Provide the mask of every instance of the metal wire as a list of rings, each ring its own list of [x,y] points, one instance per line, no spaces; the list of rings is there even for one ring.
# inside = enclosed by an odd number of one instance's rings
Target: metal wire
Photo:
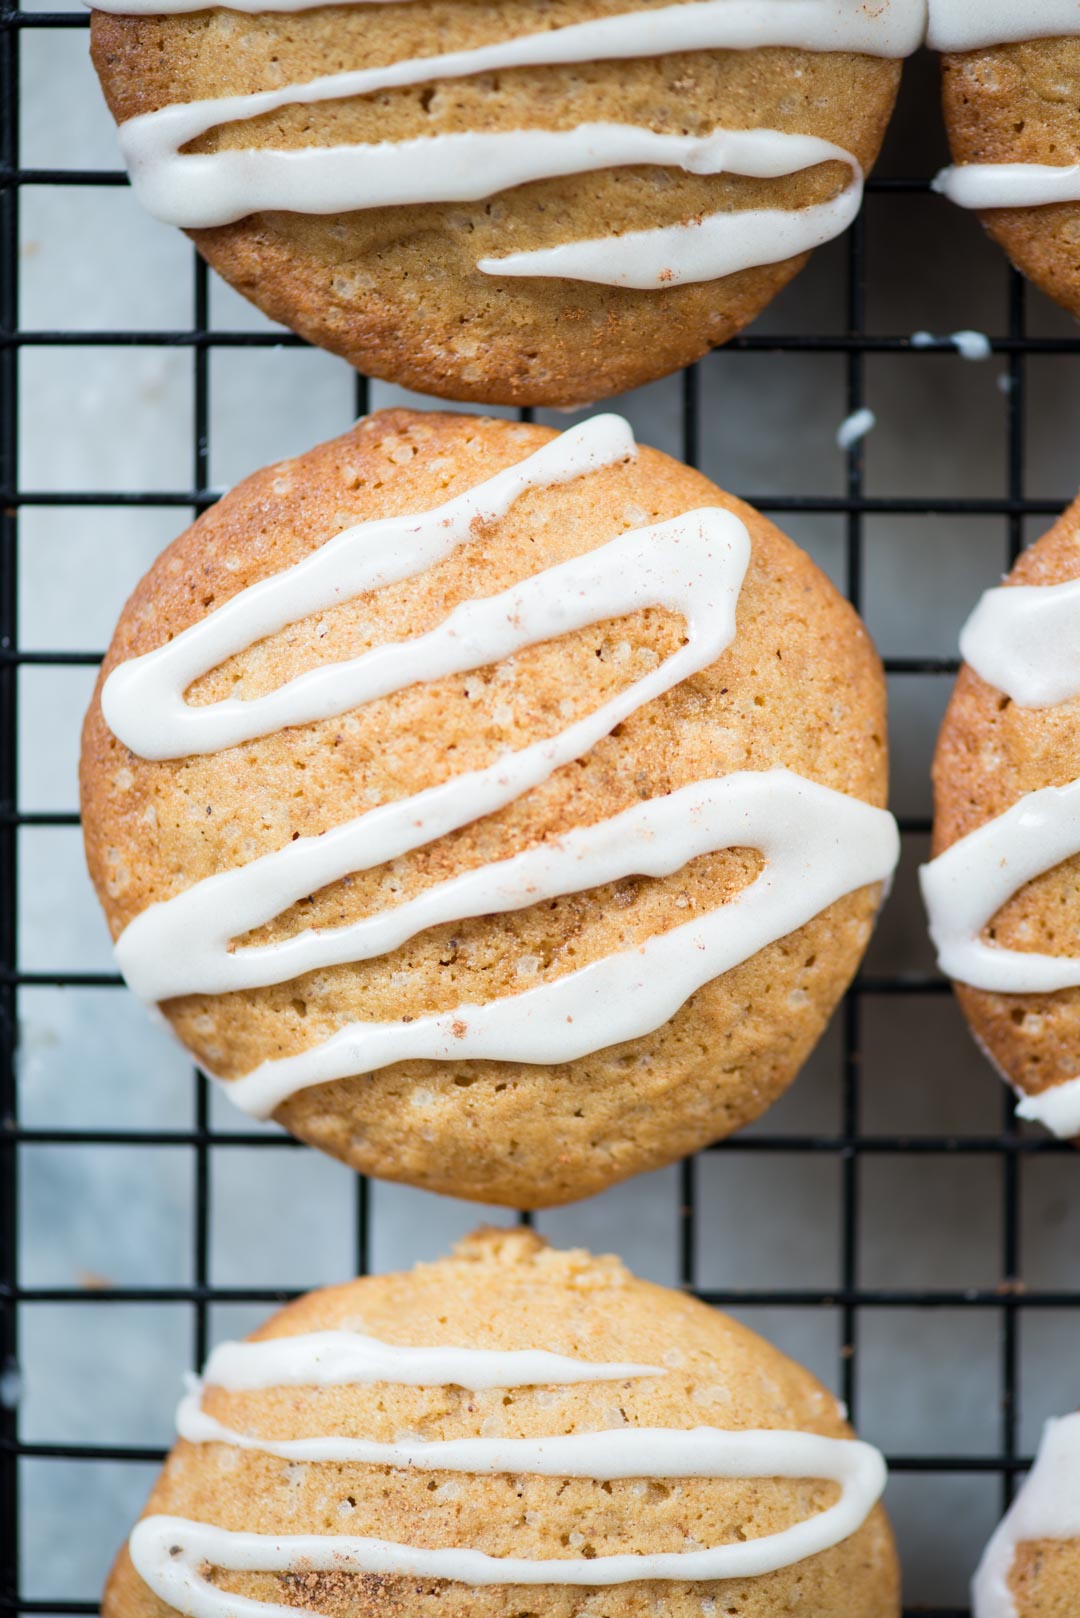
[[[19,812],[17,682],[20,667],[94,666],[100,652],[20,650],[18,620],[17,537],[19,510],[37,506],[137,506],[205,509],[217,496],[209,484],[210,403],[209,360],[211,350],[303,347],[290,335],[210,329],[207,270],[196,261],[191,328],[160,331],[20,331],[18,323],[19,199],[24,186],[126,185],[123,173],[19,168],[19,40],[23,30],[84,28],[83,13],[24,13],[0,3],[0,1389],[17,1379],[20,1308],[26,1304],[181,1303],[193,1308],[192,1365],[206,1356],[208,1311],[214,1304],[277,1304],[292,1294],[275,1288],[214,1286],[210,1278],[210,1176],[212,1153],[243,1148],[271,1152],[302,1150],[289,1136],[216,1132],[210,1127],[208,1081],[199,1074],[193,1128],[41,1129],[19,1125],[15,1064],[18,991],[30,987],[115,987],[121,980],[105,971],[21,971],[17,931],[18,838],[21,828],[77,825],[76,814]],[[976,1310],[1000,1326],[1000,1427],[997,1453],[893,1456],[892,1469],[899,1473],[992,1475],[1000,1479],[1003,1508],[1028,1460],[1017,1453],[1019,1332],[1022,1312],[1080,1308],[1080,1290],[1025,1290],[1019,1282],[1020,1166],[1023,1158],[1069,1154],[1065,1143],[1020,1135],[1005,1094],[998,1135],[917,1138],[863,1134],[861,1118],[861,1013],[867,996],[919,996],[949,992],[937,977],[913,974],[859,978],[841,1010],[844,1060],[840,1133],[753,1137],[718,1143],[709,1152],[830,1157],[841,1172],[840,1277],[836,1288],[707,1289],[699,1285],[701,1226],[698,1159],[685,1161],[679,1172],[679,1272],[682,1286],[716,1306],[812,1308],[836,1312],[840,1323],[839,1387],[857,1420],[860,1317],[865,1309]],[[189,487],[167,491],[42,491],[18,487],[18,356],[22,349],[71,346],[190,349],[195,389]],[[191,1285],[94,1288],[23,1286],[17,1271],[18,1150],[43,1145],[73,1148],[178,1146],[191,1151],[195,1185]],[[860,1164],[884,1156],[998,1159],[1003,1188],[999,1281],[994,1287],[973,1289],[880,1288],[860,1285]],[[865,519],[875,515],[995,515],[1007,518],[1010,560],[1021,548],[1025,517],[1056,515],[1066,500],[1030,499],[1025,492],[1025,375],[1028,356],[1080,354],[1080,340],[1027,336],[1023,282],[1012,275],[1008,330],[992,344],[1008,365],[1008,492],[1001,498],[872,497],[864,489],[862,445],[850,449],[842,496],[744,496],[768,513],[830,513],[844,517],[848,592],[857,608],[862,595]],[[93,1601],[23,1599],[19,1562],[20,1462],[26,1459],[147,1463],[162,1457],[156,1447],[21,1442],[16,1401],[0,1399],[0,1613],[83,1615],[97,1611]],[[850,234],[847,252],[847,328],[841,335],[743,336],[728,346],[736,352],[843,355],[849,411],[864,404],[866,358],[871,355],[920,356],[951,350],[947,339],[914,349],[908,337],[870,334],[865,327],[866,270],[861,222]],[[700,461],[700,378],[694,367],[683,375],[682,454],[691,465]],[[355,1262],[359,1274],[369,1267],[371,1226],[367,1183],[358,1177],[355,1204]],[[913,656],[889,658],[886,671],[895,676],[952,675],[954,659]],[[872,194],[911,194],[927,190],[924,178],[872,180]],[[929,822],[912,816],[901,823],[906,836],[925,835]],[[357,379],[356,412],[367,408],[367,382]],[[936,1608],[932,1618],[965,1618],[966,1610]]]

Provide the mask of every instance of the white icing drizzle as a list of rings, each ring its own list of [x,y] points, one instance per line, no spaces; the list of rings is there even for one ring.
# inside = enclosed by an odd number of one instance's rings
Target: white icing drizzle
[[[959,840],[921,870],[921,881],[941,970],[947,975],[980,990],[1009,994],[1050,993],[1080,985],[1080,959],[1009,949],[984,940],[979,936],[1002,907],[1029,882],[1080,852],[1080,779],[1064,787],[1048,787],[1026,795],[1004,812]]]
[[[193,993],[219,994],[289,981],[309,971],[384,955],[431,926],[531,905],[632,875],[668,876],[699,855],[732,847],[760,849],[766,867],[735,899],[674,929],[522,993],[409,1021],[352,1023],[295,1056],[268,1061],[228,1085],[230,1099],[247,1112],[264,1117],[298,1090],[413,1058],[561,1063],[655,1030],[699,987],[800,927],[844,895],[888,878],[899,856],[896,824],[886,812],[781,769],[701,781],[432,887],[411,900],[346,926],[309,930],[268,946],[232,948],[232,942],[350,873],[383,865],[502,808],[599,743],[620,721],[718,659],[734,637],[739,592],[749,557],[748,533],[733,513],[708,509],[629,533],[489,599],[465,603],[430,633],[300,677],[262,698],[189,707],[184,692],[199,676],[265,635],[365,590],[418,573],[473,535],[476,520],[505,511],[519,495],[625,459],[634,449],[630,428],[616,417],[602,417],[573,430],[480,487],[427,514],[357,525],[285,571],[242,592],[157,650],[114,669],[103,690],[103,712],[113,731],[133,750],[161,759],[226,748],[279,727],[324,718],[426,679],[488,665],[527,645],[649,606],[666,606],[685,619],[685,643],[662,663],[565,731],[462,775],[195,884],[137,916],[116,944],[117,961],[134,990],[151,1002]]]
[[[687,0],[667,6],[601,17],[535,34],[490,49],[515,52],[485,67],[439,68],[438,77],[516,66],[630,58],[711,49],[760,49],[779,45],[813,51],[843,51],[897,59],[910,55],[924,42],[927,0],[793,0]],[[216,7],[216,0],[106,0],[94,9],[126,15],[191,13]],[[231,0],[227,10],[271,13],[300,11],[327,4],[327,0]],[[345,4],[371,4],[377,0],[341,0]],[[466,54],[434,58],[441,63]]]
[[[349,92],[320,81],[304,88],[165,108],[122,124],[120,142],[136,193],[147,210],[161,220],[190,229],[219,226],[265,208],[324,215],[377,206],[474,200],[535,180],[633,164],[677,166],[691,173],[778,177],[834,160],[849,166],[852,182],[830,201],[800,209],[749,209],[707,215],[699,221],[576,241],[477,261],[482,273],[518,277],[551,276],[645,290],[712,279],[807,252],[842,233],[856,217],[862,200],[863,172],[849,152],[815,137],[770,130],[717,130],[707,137],[664,134],[630,125],[584,124],[572,129],[457,133],[374,144],[180,154],[179,147],[207,128],[296,101],[330,99]]]
[[[244,95],[174,104],[128,120],[120,126],[120,145],[138,198],[155,217],[186,228],[212,228],[269,208],[324,215],[370,207],[475,200],[531,181],[627,165],[666,165],[693,173],[778,178],[834,160],[848,166],[852,180],[835,198],[807,208],[721,211],[692,222],[480,259],[482,273],[506,276],[552,276],[646,290],[708,280],[801,254],[841,233],[857,215],[864,175],[852,154],[816,137],[767,129],[714,131],[706,136],[666,134],[635,125],[587,124],[565,130],[472,131],[375,144],[185,153],[180,149],[212,129],[282,109],[517,67],[621,59],[701,50],[758,48],[784,44],[812,50],[849,50],[888,57],[906,55],[918,45],[924,26],[925,0],[885,0],[875,8],[854,0],[698,0],[605,17],[469,49],[407,60]],[[203,0],[174,4],[174,10],[203,9]]]
[[[520,461],[431,511],[358,523],[343,530],[298,563],[247,588],[155,650],[116,666],[101,691],[103,716],[116,737],[141,757],[158,760],[216,752],[290,726],[328,718],[422,678],[476,667],[526,643],[506,620],[515,592],[459,609],[432,635],[381,648],[360,658],[307,672],[264,697],[246,701],[231,699],[196,708],[185,703],[184,692],[200,677],[248,647],[295,623],[360,595],[423,573],[473,538],[477,527],[503,517],[524,494],[565,484],[637,455],[632,428],[622,417],[604,413],[568,430]],[[746,532],[737,520],[722,512],[711,514],[734,541]],[[471,639],[455,655],[452,643],[483,634],[482,653]],[[529,605],[550,615],[550,603],[537,595]],[[534,592],[548,574],[517,588]],[[575,565],[583,575],[590,557]],[[423,674],[416,659],[428,659]],[[558,630],[544,627],[537,638]]]
[[[888,878],[898,858],[898,835],[891,815],[783,770],[724,777],[707,792],[698,787],[664,800],[677,815],[695,801],[715,815],[709,847],[751,846],[765,854],[766,866],[753,883],[721,907],[628,950],[616,953],[526,992],[405,1022],[356,1022],[295,1056],[269,1060],[227,1086],[231,1101],[254,1117],[267,1117],[286,1099],[301,1090],[410,1059],[515,1061],[533,1064],[559,1064],[650,1033],[670,1019],[697,989],[808,922],[843,895]],[[615,820],[600,830],[611,854],[603,870],[663,871],[682,855],[652,857],[639,848],[618,867],[613,846],[623,828]],[[597,885],[586,855],[581,861],[574,889]],[[575,858],[587,837],[567,838]]]
[[[1027,1121],[1041,1124],[1062,1140],[1080,1139],[1080,1078],[1072,1078],[1037,1094],[1022,1094],[1015,1109],[1018,1116]]]
[[[286,1386],[349,1386],[384,1383],[400,1386],[457,1386],[471,1391],[574,1384],[666,1375],[662,1368],[640,1364],[589,1362],[540,1350],[508,1351],[445,1346],[417,1347],[394,1344],[342,1329],[252,1341],[229,1341],[213,1349],[204,1371],[204,1382],[234,1392]]]
[[[1010,697],[1019,706],[1033,709],[1050,708],[1080,696],[1080,578],[1049,586],[1011,586],[987,591],[963,628],[960,644],[963,657],[981,678]]]
[[[940,967],[948,976],[981,990],[1008,994],[1049,993],[1080,986],[1080,959],[1007,949],[980,937],[996,913],[1028,883],[1080,852],[1080,779],[1064,787],[1050,787],[1025,795],[1016,804],[957,842],[921,870],[921,882]],[[987,591],[963,628],[960,645],[964,659],[979,676],[1024,709],[1046,709],[1080,696],[1080,579],[1053,586],[1010,586]],[[1036,1095],[1021,1094],[1017,1115],[1045,1126],[1061,1138],[1080,1136],[1080,1078],[1066,1081]]]
[[[430,841],[430,819],[416,825],[418,806],[434,794],[406,800],[391,814],[375,810],[319,838],[304,839],[238,869],[204,880],[170,901],[153,906],[132,922],[117,944],[116,958],[132,990],[150,1002],[191,993],[215,994],[285,982],[310,971],[386,954],[430,927],[501,911],[511,911],[634,875],[664,877],[696,857],[728,847],[753,846],[764,854],[769,868],[714,916],[707,946],[701,922],[687,925],[688,937],[701,937],[702,969],[722,955],[729,968],[777,936],[785,936],[845,892],[889,876],[895,857],[895,830],[890,816],[787,771],[742,772],[685,787],[512,857],[435,885],[416,898],[347,926],[307,930],[279,943],[231,950],[229,940],[273,919],[302,897],[354,871],[370,868]],[[456,779],[457,794],[446,793],[456,820],[472,820],[471,805],[459,810],[462,785],[488,784],[490,772]],[[833,863],[841,851],[833,815],[860,844],[840,870]],[[517,1016],[549,1003],[545,988],[513,997]],[[812,868],[819,857],[827,867],[815,881]],[[460,1049],[461,1028],[448,1055]]]
[[[1080,201],[1080,165],[1048,165],[1029,163],[981,164],[971,163],[947,167],[934,180],[933,189],[964,209],[1025,208]]]
[[[628,1428],[532,1438],[474,1438],[453,1440],[381,1442],[331,1435],[281,1441],[251,1436],[228,1427],[202,1411],[200,1390],[186,1395],[177,1412],[178,1436],[192,1443],[217,1443],[294,1462],[379,1465],[402,1469],[461,1472],[476,1475],[511,1474],[584,1478],[607,1481],[635,1478],[774,1476],[834,1476],[833,1470],[825,1470],[818,1452],[847,1462],[850,1458],[851,1441],[821,1439],[816,1435],[755,1431],[734,1433],[712,1428],[682,1429]],[[771,1452],[791,1471],[773,1469]]]
[[[502,1473],[606,1480],[692,1477],[826,1479],[842,1486],[833,1506],[776,1534],[702,1550],[648,1555],[618,1554],[594,1558],[538,1559],[495,1557],[467,1548],[426,1548],[340,1534],[281,1536],[232,1531],[175,1517],[150,1516],[136,1526],[129,1543],[134,1567],[151,1589],[172,1608],[194,1618],[281,1618],[287,1608],[229,1594],[207,1582],[209,1568],[280,1573],[292,1570],[398,1574],[483,1585],[548,1584],[606,1587],[641,1580],[712,1580],[762,1575],[832,1548],[859,1530],[883,1491],[886,1466],[871,1445],[796,1431],[634,1428],[541,1437],[381,1443],[328,1434],[280,1442],[234,1431],[201,1410],[201,1383],[180,1403],[178,1433],[191,1444],[218,1443],[294,1462],[356,1464],[483,1475]],[[576,1361],[542,1351],[506,1352],[448,1348],[404,1348],[338,1331],[224,1346],[210,1358],[206,1381],[247,1388],[302,1384],[348,1385],[359,1379],[434,1386],[508,1387],[541,1381],[582,1382],[667,1374],[657,1367]]]
[[[1041,37],[1056,37],[1080,34],[1080,0],[930,0],[927,42],[933,50],[959,52]]]
[[[1080,1538],[1080,1413],[1047,1423],[1035,1463],[1011,1508],[990,1541],[973,1582],[973,1618],[1020,1618],[1009,1582],[1019,1545],[1049,1540],[1070,1540]]]

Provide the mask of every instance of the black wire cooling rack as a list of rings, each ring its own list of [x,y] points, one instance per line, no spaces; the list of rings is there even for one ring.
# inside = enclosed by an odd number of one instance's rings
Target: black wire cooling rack
[[[49,1129],[20,1127],[16,1060],[20,990],[39,988],[119,987],[120,978],[97,972],[21,971],[17,912],[20,832],[28,827],[77,825],[76,814],[20,813],[18,787],[18,678],[21,667],[96,664],[99,652],[19,650],[18,517],[29,506],[157,506],[202,511],[216,498],[209,484],[209,362],[213,349],[303,347],[289,335],[210,329],[207,270],[197,260],[190,327],[165,331],[19,330],[19,196],[25,187],[125,186],[123,173],[19,167],[20,38],[26,30],[85,29],[85,14],[27,12],[0,6],[0,1612],[85,1615],[97,1611],[92,1600],[24,1599],[20,1577],[20,1475],[24,1461],[147,1463],[161,1458],[160,1449],[127,1445],[38,1444],[21,1441],[17,1399],[2,1393],[18,1385],[20,1309],[37,1304],[185,1304],[193,1316],[192,1366],[206,1357],[209,1310],[218,1304],[275,1304],[291,1294],[276,1289],[224,1287],[211,1284],[210,1189],[212,1155],[217,1148],[302,1149],[286,1136],[213,1130],[207,1080],[198,1074],[194,1126],[186,1129]],[[699,1159],[687,1160],[678,1173],[681,1284],[716,1306],[828,1310],[839,1317],[839,1388],[857,1419],[860,1326],[864,1310],[976,1310],[998,1343],[998,1407],[986,1413],[998,1432],[994,1454],[901,1454],[890,1461],[894,1473],[991,1475],[999,1480],[1002,1509],[1031,1458],[1019,1453],[1019,1331],[1026,1311],[1080,1310],[1080,1290],[1039,1290],[1023,1286],[1020,1270],[1020,1162],[1025,1156],[1065,1154],[1072,1148],[1019,1130],[1003,1090],[1000,1134],[944,1137],[868,1134],[861,1125],[862,1021],[866,997],[918,997],[949,992],[934,975],[871,976],[863,973],[842,1006],[842,1122],[838,1133],[746,1136],[714,1146],[713,1153],[827,1157],[840,1165],[840,1285],[826,1288],[709,1290],[700,1286],[699,1246],[709,1235],[699,1196]],[[19,354],[30,347],[86,347],[154,347],[190,351],[194,391],[189,487],[165,491],[45,492],[18,487]],[[20,1149],[45,1145],[76,1149],[172,1147],[189,1151],[194,1183],[190,1285],[84,1288],[24,1286],[17,1271]],[[860,1286],[860,1164],[895,1156],[991,1159],[1001,1174],[999,1278],[991,1287],[933,1290]],[[1007,331],[992,341],[1007,370],[1007,483],[1004,495],[990,498],[872,497],[865,492],[861,444],[847,454],[846,488],[840,496],[747,497],[768,513],[828,514],[843,520],[849,597],[858,608],[863,596],[865,521],[879,515],[1004,518],[1011,560],[1023,545],[1025,518],[1057,515],[1061,502],[1027,497],[1025,490],[1026,367],[1030,355],[1080,355],[1080,339],[1027,335],[1024,282],[1011,274]],[[908,338],[867,332],[863,222],[847,240],[846,329],[837,335],[743,336],[729,347],[743,353],[814,353],[842,357],[849,411],[862,408],[867,356],[949,352],[945,339],[916,351]],[[700,374],[692,367],[682,378],[682,454],[697,465],[701,443]],[[355,1263],[360,1274],[368,1270],[372,1224],[368,1186],[358,1178],[355,1193]],[[954,660],[901,655],[885,662],[890,676],[952,676]],[[872,197],[926,192],[927,178],[873,179]],[[926,819],[902,819],[904,838],[926,837]],[[932,1618],[966,1618],[967,1608],[923,1608]],[[367,408],[367,382],[356,379],[356,412]]]

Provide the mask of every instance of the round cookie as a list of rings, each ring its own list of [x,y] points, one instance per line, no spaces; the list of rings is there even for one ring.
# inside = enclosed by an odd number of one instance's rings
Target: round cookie
[[[406,1613],[412,1618],[500,1618],[525,1611],[547,1618],[586,1613],[629,1618],[660,1609],[673,1618],[698,1618],[704,1609],[760,1618],[801,1610],[820,1618],[898,1618],[898,1573],[890,1529],[878,1500],[885,1470],[875,1450],[854,1442],[836,1401],[811,1375],[747,1329],[690,1298],[632,1278],[616,1259],[550,1250],[531,1232],[479,1232],[442,1261],[313,1293],[286,1307],[244,1344],[225,1345],[210,1358],[203,1387],[180,1408],[182,1433],[104,1592],[103,1618],[163,1618],[168,1611],[223,1613],[231,1596],[343,1618]],[[727,1564],[772,1563],[761,1571],[709,1575],[702,1558],[718,1550]],[[743,1477],[721,1456],[726,1445],[745,1456]],[[276,1572],[267,1552],[278,1536],[287,1536]],[[570,1560],[574,1583],[543,1576]],[[847,1520],[829,1528],[823,1513],[839,1505]],[[548,1562],[525,1584],[521,1563]],[[797,1525],[814,1540],[778,1539]],[[494,1559],[518,1558],[512,1577]],[[429,1446],[461,1444],[455,1455]]]
[[[844,228],[853,171],[835,152],[798,153],[777,165],[773,151],[751,161],[750,172],[702,173],[721,160],[738,168],[739,153],[708,157],[714,131],[771,129],[828,142],[869,170],[878,152],[897,92],[900,63],[851,49],[657,49],[675,23],[660,20],[633,60],[593,59],[626,48],[620,38],[636,13],[702,11],[700,4],[670,7],[669,0],[413,0],[243,15],[224,8],[155,16],[93,14],[92,53],[110,109],[119,123],[184,103],[272,90],[333,75],[466,51],[588,23],[615,23],[617,34],[558,61],[428,80],[418,68],[406,85],[241,118],[198,136],[178,125],[193,156],[368,144],[358,178],[314,213],[285,211],[278,192],[238,175],[231,207],[199,207],[199,181],[179,168],[171,190],[168,153],[132,149],[128,156],[136,191],[159,216],[187,226],[208,263],[270,316],[374,376],[445,397],[491,403],[572,405],[628,390],[692,362],[750,322],[806,261],[804,249]],[[688,226],[687,239],[666,246],[645,287],[579,278],[577,268],[545,265],[519,276],[478,263],[601,237],[632,235],[675,225]],[[736,242],[748,262],[720,276],[694,268],[703,220],[735,210],[806,210],[834,203],[846,213],[808,242],[786,217],[770,232],[766,261]],[[829,36],[873,42],[914,32],[903,20],[909,0],[895,0],[868,22],[858,7]],[[460,156],[464,179],[445,182],[436,141],[471,134],[490,143]],[[509,155],[527,181],[500,183],[501,150],[489,142],[522,130],[535,133]],[[410,174],[379,181],[396,145],[422,140],[432,149],[415,154]],[[559,175],[567,138],[580,129],[591,170]],[[625,242],[622,275],[639,276],[650,249]],[[310,209],[314,184],[304,172],[291,206]],[[548,159],[542,141],[551,130],[565,142]],[[430,200],[441,183],[454,200]]]
[[[1080,153],[1080,36],[1021,39],[942,56],[943,104],[956,177],[966,181],[969,165],[1044,165],[1054,168],[1075,164]],[[1015,266],[1049,296],[1076,316],[1080,309],[1080,195],[1077,199],[1029,206],[983,206],[977,211],[991,236],[1003,247]],[[1020,13],[1035,33],[1036,17]]]
[[[857,968],[897,849],[895,825],[881,808],[886,790],[884,683],[879,662],[859,618],[807,558],[769,522],[689,468],[635,442],[625,421],[603,416],[563,434],[515,422],[391,411],[364,420],[347,436],[249,478],[175,541],[138,587],[122,615],[84,727],[81,778],[87,858],[127,978],[238,1103],[364,1171],[466,1198],[526,1207],[566,1202],[672,1160],[755,1119],[791,1082]],[[268,589],[281,604],[277,631],[233,616],[260,607]],[[323,569],[324,597],[312,596],[312,568]]]
[[[973,1618],[1072,1618],[1080,1599],[1080,1421],[1080,1414],[1047,1423],[1033,1468],[1024,1481],[1011,1508],[988,1545],[973,1583]]]
[[[1035,809],[1049,789],[1070,787],[1080,776],[1080,698],[1047,689],[1048,701],[1014,700],[1004,688],[1026,668],[1018,634],[1010,628],[1009,607],[1024,609],[1033,599],[1030,591],[1011,600],[1010,590],[1026,586],[1052,593],[1080,577],[1080,502],[1076,502],[1044,537],[1022,554],[1001,590],[990,593],[964,633],[966,654],[980,662],[987,678],[964,663],[940,731],[934,764],[935,810],[933,853],[938,858],[983,827],[985,835],[1000,827],[1012,842],[988,849],[980,867],[973,867],[976,886],[988,886],[1000,870],[1016,872],[1004,882],[1015,890],[980,930],[980,940],[998,950],[1059,959],[1067,969],[1080,923],[1080,856],[1072,854],[1021,884],[1020,861],[1050,847],[1047,830],[1017,822],[1015,834],[1004,817]],[[1067,987],[1048,992],[1008,992],[973,986],[945,962],[963,1009],[979,1043],[1021,1095],[1020,1115],[1043,1123],[1065,1137],[1080,1134],[1074,1115],[1080,1060],[1080,987]],[[1047,664],[1063,666],[1065,683],[1069,681],[1068,658],[1057,659],[1047,625],[1034,631],[1048,653]],[[932,923],[947,924],[948,894],[942,886],[930,903]],[[994,967],[994,956],[986,955],[970,976]]]

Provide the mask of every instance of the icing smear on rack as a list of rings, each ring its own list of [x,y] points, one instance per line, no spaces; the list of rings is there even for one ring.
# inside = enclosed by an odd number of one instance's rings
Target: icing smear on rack
[[[928,43],[937,50],[961,52],[1037,38],[1080,36],[1080,0],[968,0],[930,0]],[[964,209],[1027,208],[1080,201],[1080,164],[1051,165],[1019,162],[1015,163],[965,163],[946,167],[935,179],[933,188]]]
[[[1080,1539],[1080,1413],[1047,1423],[1036,1460],[1013,1504],[988,1545],[972,1585],[974,1618],[1020,1618],[1009,1580],[1020,1545],[1044,1541]]]
[[[279,629],[367,590],[424,572],[527,491],[569,481],[634,454],[632,431],[619,417],[601,416],[569,431],[486,483],[431,512],[360,524],[341,533],[298,564],[243,591],[161,647],[112,670],[101,696],[106,723],[135,754],[161,759],[217,751],[281,728],[326,718],[422,681],[489,665],[531,644],[652,606],[679,612],[687,629],[681,648],[579,722],[493,762],[207,879],[135,917],[116,943],[117,962],[134,991],[150,1002],[195,993],[217,994],[286,982],[318,968],[370,959],[441,923],[529,906],[636,874],[664,877],[700,855],[736,846],[761,850],[765,868],[734,899],[678,927],[522,993],[409,1021],[352,1023],[296,1055],[269,1060],[227,1085],[231,1100],[255,1116],[267,1116],[296,1091],[413,1058],[561,1063],[652,1031],[670,1018],[696,989],[800,927],[848,893],[888,879],[899,857],[896,825],[888,813],[780,768],[699,781],[514,856],[436,884],[416,898],[348,925],[307,931],[265,946],[234,948],[233,941],[272,921],[308,894],[404,855],[506,806],[588,751],[635,711],[717,661],[735,635],[737,602],[751,549],[745,526],[726,509],[703,509],[614,539],[490,598],[467,602],[430,633],[297,677],[263,698],[190,707],[183,693],[204,673]]]
[[[863,172],[851,153],[817,137],[772,129],[716,130],[705,136],[670,134],[635,125],[597,122],[563,130],[465,131],[392,142],[190,153],[181,149],[212,130],[297,105],[311,105],[432,82],[525,67],[657,56],[679,52],[786,45],[813,50],[845,50],[890,57],[909,54],[920,42],[925,16],[924,0],[887,0],[872,9],[855,0],[697,0],[608,16],[468,49],[406,60],[242,95],[173,104],[123,122],[118,137],[137,197],[156,218],[190,229],[218,227],[264,209],[323,215],[373,207],[477,200],[528,182],[628,165],[660,165],[698,174],[776,179],[835,161],[848,167],[850,182],[831,200],[799,209],[751,209],[708,214],[698,220],[480,259],[478,269],[489,275],[566,278],[646,290],[708,280],[800,255],[843,233],[862,204]],[[172,10],[204,9],[202,0]]]
[[[991,920],[1024,886],[1080,852],[1080,782],[1051,786],[1031,793],[954,844],[922,869],[921,881],[941,970],[953,979],[984,991],[1009,994],[1045,994],[1080,987],[1080,958],[1007,949],[982,938]],[[1024,709],[1050,708],[1080,696],[1080,579],[1053,586],[1007,586],[986,592],[960,634],[964,661],[983,679]],[[1079,1077],[1020,1100],[1018,1115],[1043,1124],[1064,1139],[1080,1135],[1080,1081]]]
[[[772,1535],[701,1550],[658,1554],[546,1559],[493,1556],[465,1547],[424,1548],[364,1537],[337,1535],[277,1535],[223,1530],[213,1525],[169,1516],[149,1516],[137,1525],[129,1541],[133,1564],[144,1581],[168,1606],[193,1618],[265,1618],[292,1610],[219,1590],[207,1580],[207,1568],[261,1572],[326,1571],[436,1578],[476,1585],[570,1585],[606,1587],[642,1580],[710,1580],[756,1576],[789,1566],[843,1542],[861,1527],[883,1492],[886,1470],[880,1453],[865,1443],[785,1430],[626,1428],[533,1438],[481,1438],[383,1443],[328,1434],[281,1442],[232,1430],[202,1411],[202,1384],[197,1384],[179,1406],[177,1431],[191,1444],[217,1443],[294,1462],[355,1464],[484,1475],[507,1473],[606,1481],[642,1478],[756,1478],[823,1479],[840,1484],[840,1498],[829,1508]],[[231,1343],[214,1352],[206,1368],[206,1385],[255,1388],[311,1384],[345,1386],[373,1379],[397,1385],[514,1388],[541,1383],[619,1382],[668,1374],[660,1367],[570,1360],[544,1351],[488,1351],[454,1347],[404,1348],[341,1332],[325,1332],[253,1343]]]

